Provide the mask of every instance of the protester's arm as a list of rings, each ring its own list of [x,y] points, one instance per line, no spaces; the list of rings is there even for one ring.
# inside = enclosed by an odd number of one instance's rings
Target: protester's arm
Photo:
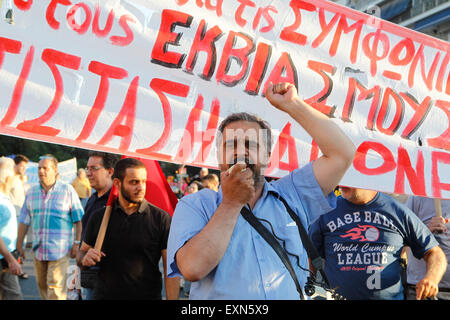
[[[20,255],[23,259],[25,258],[24,253],[23,247],[23,243],[26,233],[27,235],[28,228],[29,226],[22,223],[19,223],[18,233],[16,245],[16,249],[19,251]]]
[[[0,254],[4,257],[8,264],[9,272],[14,275],[20,275],[22,274],[22,270],[20,265],[16,259],[14,257],[9,251],[3,239],[0,236]]]
[[[164,278],[166,293],[166,299],[169,300],[178,300],[179,296],[180,286],[180,278],[178,277],[167,278],[167,250],[162,250],[162,256],[164,271]]]
[[[433,297],[437,295],[438,291],[438,285],[444,274],[447,268],[447,260],[445,254],[439,246],[435,246],[427,251],[423,257],[426,262],[426,273],[423,279],[418,282],[416,286],[416,299],[421,300],[429,297]]]
[[[79,222],[74,223],[75,235],[75,241],[73,244],[71,251],[71,258],[76,258],[78,250],[80,246],[80,242],[79,242],[81,239],[82,226],[81,221],[77,221]]]
[[[76,257],[77,265],[80,267],[90,267],[96,265],[101,259],[101,258],[106,255],[102,252],[92,247],[83,241],[80,248],[77,253]]]
[[[104,215],[97,214],[94,212],[91,216],[87,224],[83,240],[79,249],[76,255],[76,259],[78,267],[88,267],[96,265],[101,259],[105,254],[100,251],[95,249],[94,246],[97,236],[101,219]]]
[[[348,168],[352,163],[355,152],[355,147],[353,143],[335,123],[329,118],[306,103],[298,97],[296,89],[294,85],[287,83],[282,83],[275,85],[269,85],[265,94],[270,103],[278,109],[287,113],[304,128],[317,144],[323,155],[313,163],[313,172],[324,194],[327,195],[336,187]]]
[[[444,233],[447,231],[447,227],[446,225],[449,221],[449,219],[441,216],[433,216],[427,226],[429,230],[433,233],[437,232],[438,233]]]
[[[223,200],[214,213],[212,217],[203,229],[183,245],[177,252],[175,257],[177,266],[184,278],[192,282],[200,280],[212,271],[220,262],[227,248],[241,209],[253,196],[255,192],[253,179],[251,170],[241,171],[245,168],[245,164],[236,164],[231,172],[226,171],[221,173],[222,188]]]

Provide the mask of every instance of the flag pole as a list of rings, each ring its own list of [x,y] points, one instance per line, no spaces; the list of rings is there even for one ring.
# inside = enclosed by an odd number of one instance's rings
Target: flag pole
[[[108,199],[105,211],[100,227],[94,248],[100,251],[102,247],[105,236],[113,206],[116,199],[117,199],[118,193],[117,189],[113,183]]]
[[[437,198],[435,198],[434,201],[436,216],[438,217],[442,217],[442,210],[441,203],[441,199]]]

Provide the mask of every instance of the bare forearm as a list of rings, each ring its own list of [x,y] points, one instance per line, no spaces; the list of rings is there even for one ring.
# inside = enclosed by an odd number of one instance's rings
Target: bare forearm
[[[430,279],[437,284],[440,282],[447,268],[447,260],[445,255],[439,247],[435,247],[433,251],[426,255],[424,258],[426,262],[426,273],[424,278]]]
[[[180,279],[179,277],[171,278],[165,277],[166,298],[168,300],[176,300],[179,298],[180,284]]]
[[[19,223],[18,234],[16,245],[16,248],[21,249],[23,248],[23,242],[26,234],[28,230],[28,226],[22,223]]]
[[[82,225],[81,221],[77,221],[79,222],[74,223],[75,231],[75,240],[77,241],[81,241]]]
[[[338,156],[347,159],[352,159],[354,155],[355,149],[354,145],[350,139],[345,134],[332,120],[306,103],[299,98],[292,101],[293,106],[289,110],[289,115],[302,126],[315,141],[322,152],[327,157]]]
[[[221,203],[208,224],[196,235],[187,242],[183,247],[179,249],[176,255],[177,264],[181,272],[186,279],[190,281],[197,281],[203,278],[217,266],[222,258],[227,248],[237,220],[240,210],[237,206]]]
[[[332,191],[338,184],[351,164],[355,153],[355,147],[353,143],[333,121],[321,113],[304,102],[300,99],[296,99],[292,101],[289,113],[311,136],[321,150],[323,155],[313,163],[313,169],[315,176],[325,195]]]
[[[5,259],[5,260],[9,262],[13,260],[11,259],[14,259],[12,255],[8,249],[5,243],[1,237],[0,238],[0,253]]]

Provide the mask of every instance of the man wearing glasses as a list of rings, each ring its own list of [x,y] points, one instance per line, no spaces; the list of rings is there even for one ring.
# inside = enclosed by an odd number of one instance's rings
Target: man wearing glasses
[[[58,161],[52,154],[39,157],[38,170],[39,183],[30,188],[25,197],[25,201],[19,216],[19,227],[17,243],[17,249],[24,258],[23,242],[24,237],[31,224],[33,234],[34,265],[39,292],[43,300],[66,300],[66,272],[71,258],[75,258],[81,239],[81,219],[84,212],[77,193],[71,185],[57,180],[58,170]],[[74,226],[75,237],[72,230]]]
[[[82,240],[87,228],[88,222],[94,212],[104,212],[113,182],[112,178],[114,171],[114,166],[118,158],[112,154],[94,151],[89,153],[89,158],[85,170],[91,186],[96,191],[89,199],[86,205],[84,214],[82,220]],[[98,271],[98,267],[86,267],[81,269],[81,283],[83,300],[92,300],[92,294]]]

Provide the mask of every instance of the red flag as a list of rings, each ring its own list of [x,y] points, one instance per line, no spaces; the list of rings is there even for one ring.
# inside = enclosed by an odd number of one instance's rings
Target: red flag
[[[178,201],[177,197],[173,192],[169,185],[165,176],[158,162],[159,161],[139,158],[137,159],[143,162],[146,167],[147,173],[146,193],[145,198],[148,202],[160,208],[168,213],[172,216]],[[125,158],[126,156],[121,157]]]

